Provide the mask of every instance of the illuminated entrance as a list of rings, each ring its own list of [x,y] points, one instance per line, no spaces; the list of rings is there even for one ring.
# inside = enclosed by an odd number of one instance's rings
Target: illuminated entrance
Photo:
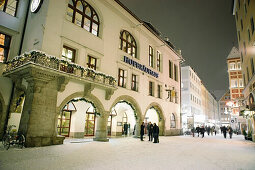
[[[147,134],[147,126],[150,121],[152,124],[156,123],[159,127],[159,114],[157,110],[153,107],[151,107],[151,108],[147,110],[144,121],[145,125],[145,134]]]
[[[109,136],[130,136],[136,134],[134,133],[136,122],[136,118],[133,107],[131,104],[125,101],[120,101],[112,108],[110,116],[108,118],[107,130]]]
[[[95,136],[96,118],[97,113],[93,103],[89,101],[84,98],[75,98],[68,102],[63,109],[58,117],[58,123],[57,127],[59,135],[68,136],[66,137],[82,138],[85,136]]]

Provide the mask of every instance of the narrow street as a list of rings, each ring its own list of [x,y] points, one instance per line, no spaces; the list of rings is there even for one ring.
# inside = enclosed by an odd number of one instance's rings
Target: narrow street
[[[18,149],[12,146],[7,152],[1,145],[0,150],[0,170],[32,170],[36,169],[39,170],[76,169],[96,169],[101,170],[105,169],[110,170],[117,169],[130,169],[134,170],[149,169],[161,170],[168,169],[210,169],[214,170],[225,169],[233,170],[238,169],[255,169],[255,143],[244,140],[242,135],[236,136],[235,134],[232,139],[224,139],[222,135],[214,136],[209,136],[205,135],[205,138],[201,138],[188,136],[164,137],[160,137],[160,143],[156,144],[149,142],[147,135],[144,142],[131,137],[125,138],[116,138],[110,139],[110,142],[95,142],[90,139],[67,139],[63,145],[59,145],[46,147]]]

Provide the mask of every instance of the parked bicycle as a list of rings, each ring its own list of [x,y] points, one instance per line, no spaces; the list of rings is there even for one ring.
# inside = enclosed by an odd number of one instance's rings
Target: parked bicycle
[[[25,139],[24,135],[16,132],[17,131],[16,129],[12,129],[13,127],[17,127],[15,125],[11,125],[7,127],[7,131],[2,140],[3,145],[6,150],[8,150],[10,147],[10,145],[16,145],[20,148],[23,148],[25,144]]]

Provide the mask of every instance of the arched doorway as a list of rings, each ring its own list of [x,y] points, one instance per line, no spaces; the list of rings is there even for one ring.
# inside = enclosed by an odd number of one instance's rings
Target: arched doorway
[[[96,115],[99,114],[93,102],[90,101],[84,98],[74,98],[69,101],[63,108],[58,116],[57,129],[58,135],[62,135],[67,137],[82,138],[85,136],[93,136],[95,135],[96,125]]]
[[[134,108],[132,104],[126,101],[120,101],[112,107],[111,112],[108,118],[108,122],[107,126],[108,136],[130,136],[135,135],[135,129],[137,120],[137,116]]]
[[[162,110],[157,104],[151,104],[148,108],[146,112],[144,120],[145,126],[145,132],[147,135],[147,126],[149,122],[153,123],[151,124],[156,123],[158,127],[159,125],[159,135],[164,135],[164,131],[165,127],[164,119],[163,115]]]

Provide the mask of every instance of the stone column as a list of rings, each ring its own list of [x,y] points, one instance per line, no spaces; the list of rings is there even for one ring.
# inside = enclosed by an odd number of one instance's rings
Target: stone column
[[[142,121],[138,118],[136,121],[136,122],[135,136],[133,137],[137,138],[140,138],[140,134]]]
[[[92,140],[97,141],[107,142],[110,140],[107,137],[107,124],[109,113],[103,113],[105,114],[101,114],[101,115],[96,117],[97,121],[96,132],[95,138]]]

